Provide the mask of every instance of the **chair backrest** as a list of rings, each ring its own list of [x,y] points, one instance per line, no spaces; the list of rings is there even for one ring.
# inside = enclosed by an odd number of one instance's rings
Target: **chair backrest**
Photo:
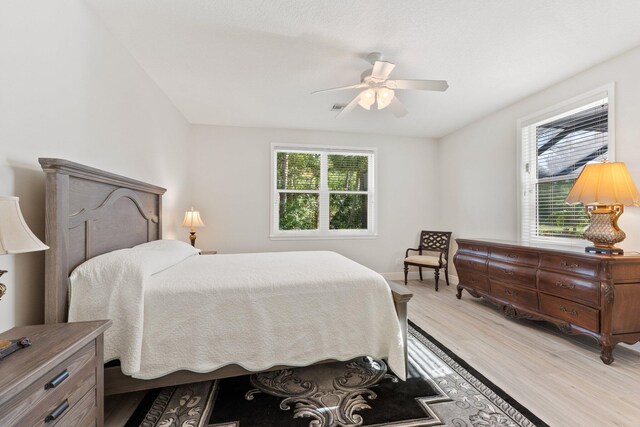
[[[420,249],[428,251],[442,251],[444,254],[444,259],[448,261],[448,256],[450,243],[450,239],[452,232],[432,231],[424,231],[424,229],[421,233],[420,242]]]

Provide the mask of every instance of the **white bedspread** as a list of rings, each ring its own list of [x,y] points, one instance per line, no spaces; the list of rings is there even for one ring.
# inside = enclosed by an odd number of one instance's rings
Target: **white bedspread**
[[[251,371],[264,370],[276,365],[304,366],[328,359],[346,360],[364,355],[387,359],[391,368],[401,379],[405,377],[404,352],[399,322],[396,315],[391,294],[385,280],[375,272],[334,252],[292,252],[180,257],[179,263],[152,250],[140,251],[135,248],[108,254],[117,260],[103,263],[96,257],[76,269],[71,277],[70,321],[111,318],[114,326],[105,334],[105,360],[120,359],[123,372],[136,378],[151,379],[182,369],[198,372],[208,372],[230,364],[237,364]]]

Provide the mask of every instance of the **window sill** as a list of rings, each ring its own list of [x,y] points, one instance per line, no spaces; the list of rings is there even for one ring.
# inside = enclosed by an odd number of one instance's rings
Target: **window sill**
[[[378,238],[378,234],[368,234],[364,235],[270,235],[270,239],[275,241],[280,240],[369,240]]]

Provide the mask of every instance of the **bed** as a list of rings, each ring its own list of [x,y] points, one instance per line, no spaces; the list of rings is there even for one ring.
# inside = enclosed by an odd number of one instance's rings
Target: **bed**
[[[162,244],[162,197],[166,189],[62,159],[40,158],[40,163],[46,175],[46,240],[51,248],[46,254],[45,297],[45,319],[47,323],[66,322],[68,317],[69,276],[76,268],[143,244],[154,246]],[[358,276],[374,273],[354,262],[333,253],[253,254],[252,259],[259,259],[263,269],[253,269],[254,276],[238,274],[243,255],[189,256],[160,274],[154,274],[153,285],[145,284],[143,289],[153,289],[141,298],[149,308],[167,299],[167,292],[179,300],[199,295],[207,285],[205,279],[215,270],[219,287],[234,282],[253,287],[256,277],[270,276],[268,266],[272,264],[297,265],[300,274],[316,259],[319,270],[335,270],[336,276],[327,275],[321,281],[298,287],[309,290],[320,287],[330,292],[332,287],[338,292],[342,280],[358,282]],[[221,359],[199,366],[184,366],[179,362],[174,367],[145,365],[143,370],[108,365],[105,369],[105,394],[109,395],[164,386],[207,380],[312,363],[322,363],[337,358],[327,353],[316,353],[316,357],[295,355],[288,359],[262,351],[235,364],[242,345],[249,350],[253,343],[249,338],[244,344],[226,341],[220,347],[236,355],[228,364]],[[366,302],[370,292],[359,283],[351,291],[352,295],[342,295],[331,309],[346,312],[345,302],[353,306],[346,322],[357,321],[358,317],[369,319],[371,329],[380,330],[397,321],[401,344],[403,368],[398,367],[397,349],[389,352],[397,354],[392,359],[396,370],[403,371],[406,364],[406,342],[407,304],[412,295],[407,289],[391,282],[384,290],[388,296],[386,305],[396,312],[392,322],[384,314],[386,309],[379,302],[374,305]],[[181,338],[190,342],[183,350],[187,352],[216,347],[221,340],[214,327],[208,333],[189,336],[185,329],[167,327],[159,315],[148,324],[158,323],[156,330],[175,329]],[[290,297],[300,276],[287,278],[279,268],[262,288],[277,289],[281,296]],[[233,313],[241,313],[243,305],[250,305],[249,315],[255,311],[255,302],[243,300],[241,296],[255,294],[256,289],[228,294],[228,305],[236,304]],[[309,315],[315,324],[307,324],[309,328],[326,324],[325,336],[330,336],[337,326],[327,321],[327,317]],[[304,308],[304,301],[315,298],[306,293],[292,304],[301,305],[300,310],[309,312],[310,306]],[[261,326],[277,316],[277,311],[271,310],[257,320]],[[154,349],[152,340],[136,343],[139,355],[145,349]],[[375,310],[385,322],[376,324]],[[343,267],[328,269],[326,263]],[[162,335],[157,342],[173,338]],[[236,336],[237,331],[228,331],[227,336]],[[192,272],[200,271],[198,282]],[[125,358],[112,352],[112,358]],[[338,358],[347,354],[338,351]],[[81,319],[75,312],[73,320]],[[305,275],[318,278],[319,274]],[[209,297],[212,304],[216,299]],[[322,354],[322,360],[315,360]]]

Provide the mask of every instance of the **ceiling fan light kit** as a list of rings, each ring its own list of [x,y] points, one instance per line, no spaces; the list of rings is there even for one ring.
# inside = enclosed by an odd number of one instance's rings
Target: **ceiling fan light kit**
[[[396,96],[395,90],[408,90],[447,91],[448,83],[443,80],[389,80],[388,77],[395,67],[394,63],[383,61],[381,53],[373,52],[366,57],[373,65],[372,69],[364,72],[361,77],[361,83],[353,85],[317,91],[312,94],[345,90],[362,89],[356,97],[340,111],[336,118],[340,118],[347,114],[359,105],[366,110],[370,110],[374,103],[377,103],[377,109],[381,110],[388,107],[396,117],[401,117],[409,113]]]

